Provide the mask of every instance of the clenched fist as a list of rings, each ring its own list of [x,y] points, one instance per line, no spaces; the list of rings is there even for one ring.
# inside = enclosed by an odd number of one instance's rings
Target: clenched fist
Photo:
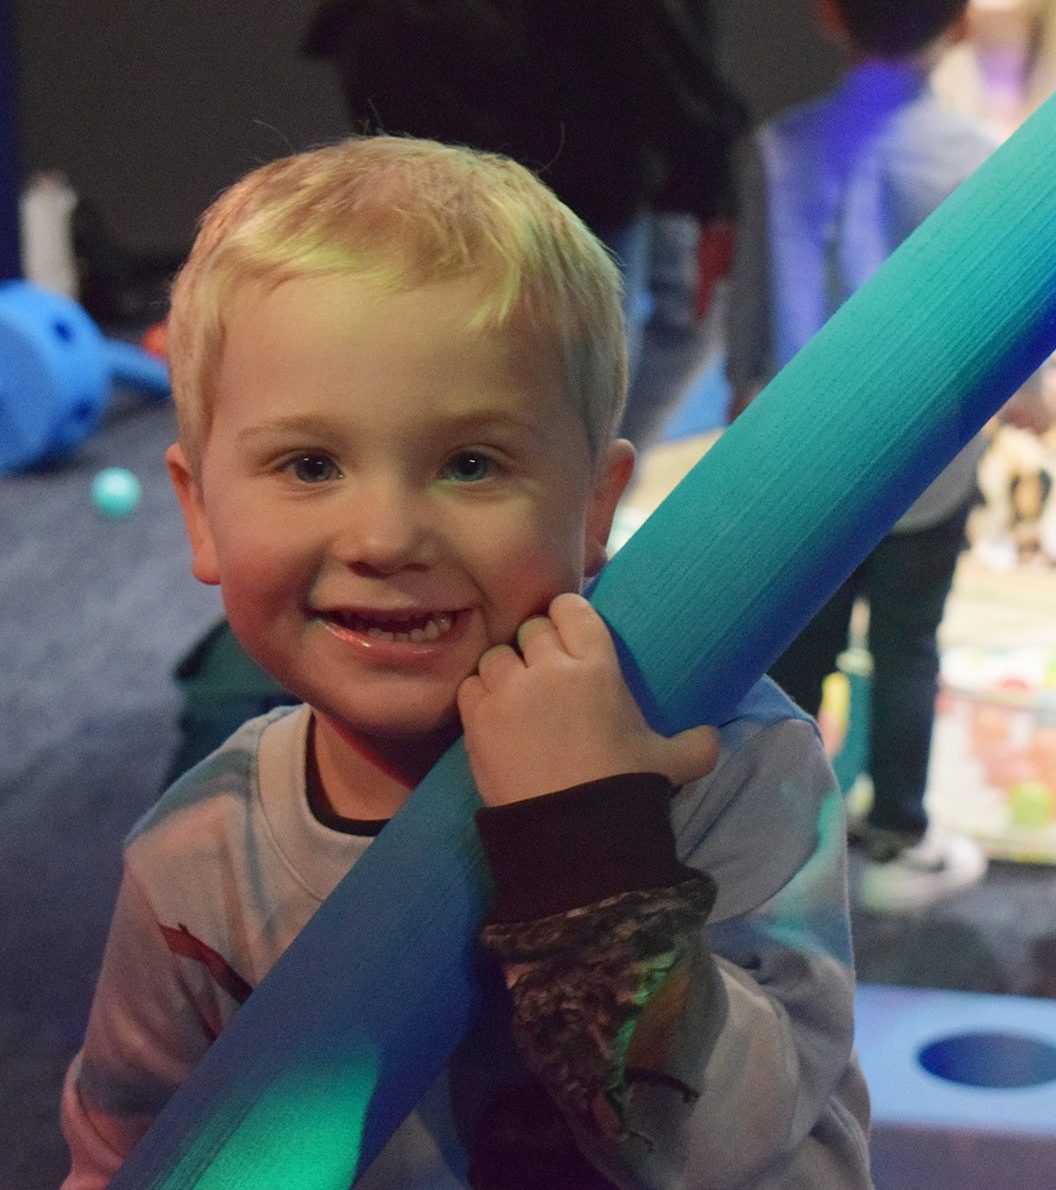
[[[659,772],[677,787],[706,775],[715,765],[719,744],[718,732],[710,727],[696,727],[669,738],[655,732],[646,721],[623,678],[608,627],[586,599],[572,593],[556,596],[545,615],[524,621],[517,633],[517,650],[508,645],[493,646],[481,658],[477,672],[462,683],[457,696],[468,755],[478,790],[485,804],[495,806],[520,801],[622,773]]]

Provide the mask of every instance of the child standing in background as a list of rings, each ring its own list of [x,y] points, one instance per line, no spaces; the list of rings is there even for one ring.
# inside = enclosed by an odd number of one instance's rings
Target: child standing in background
[[[945,108],[929,87],[928,72],[951,42],[962,35],[967,0],[817,0],[819,21],[846,46],[854,67],[836,93],[785,114],[761,128],[744,172],[741,219],[730,292],[727,371],[732,390],[731,421],[901,243],[993,151],[993,141],[977,124]],[[857,895],[863,906],[880,912],[916,909],[975,884],[987,870],[982,850],[968,837],[929,831],[924,801],[939,668],[937,636],[976,489],[975,474],[983,443],[977,438],[944,470],[769,671],[800,706],[817,715],[823,683],[847,645],[852,608],[859,595],[869,599],[869,646],[873,661],[868,765],[875,796],[863,830],[864,856]]]

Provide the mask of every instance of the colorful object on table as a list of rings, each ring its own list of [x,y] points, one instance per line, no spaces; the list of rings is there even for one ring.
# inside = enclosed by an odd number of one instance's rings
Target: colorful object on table
[[[0,475],[13,473],[64,454],[91,434],[100,422],[108,402],[111,384],[115,381],[152,396],[168,396],[169,390],[167,367],[132,344],[106,338],[77,302],[24,281],[10,281],[0,284]]]
[[[862,804],[863,794],[871,803],[872,789],[868,774],[869,735],[872,697],[872,657],[863,645],[855,642],[837,658],[838,676],[845,681],[847,704],[845,728],[838,751],[832,754],[832,763],[841,791],[848,795],[848,809],[854,813],[864,813],[868,807]]]
[[[1056,347],[1056,102],[1044,106],[905,243],[784,370],[602,572],[591,598],[611,626],[629,681],[648,718],[664,732],[727,719],[757,678],[928,483]],[[260,984],[112,1181],[112,1190],[170,1190],[192,1186],[220,1190],[276,1185],[322,1190],[346,1185],[347,1153],[356,1150],[360,1174],[442,1069],[473,1018],[477,994],[473,946],[489,893],[472,817],[477,800],[463,746],[457,743],[439,762]],[[363,1053],[371,1055],[362,1076],[376,1087],[367,1106],[319,1099],[319,1129],[334,1136],[333,1167],[300,1178],[298,1144],[262,1159],[255,1146],[259,1120],[273,1118],[290,1090],[318,1066],[343,1072],[342,1089]]]
[[[101,513],[109,518],[118,519],[126,517],[134,511],[140,502],[142,491],[140,481],[130,470],[118,467],[108,467],[97,473],[91,484],[90,490],[93,506]]]
[[[979,557],[994,570],[1007,571],[1023,563],[1040,562],[1056,564],[1056,444],[1056,434],[1051,428],[1041,434],[1011,424],[1002,424],[996,428],[978,467],[977,478],[982,501],[973,509],[968,525],[968,537]]]
[[[1028,828],[1039,828],[1047,825],[1053,820],[1053,794],[1049,786],[1039,780],[1027,780],[1014,785],[1009,792],[1009,809],[1011,822],[1016,826]]]
[[[851,688],[849,679],[845,673],[838,671],[828,675],[822,685],[822,701],[817,717],[818,725],[827,756],[832,760],[840,754],[843,748],[850,720],[851,698]]]
[[[993,858],[1026,862],[1056,863],[1056,695],[1049,682],[1052,660],[1041,647],[989,648],[974,646],[947,649],[943,655],[927,802],[932,819],[943,828],[973,836]]]

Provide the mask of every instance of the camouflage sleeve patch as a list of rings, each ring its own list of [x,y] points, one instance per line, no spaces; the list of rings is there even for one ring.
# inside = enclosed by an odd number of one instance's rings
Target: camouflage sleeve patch
[[[618,1142],[628,1137],[624,1106],[628,1089],[637,1080],[669,1085],[689,1101],[699,1093],[664,1071],[663,1045],[631,1046],[644,1011],[654,1003],[660,1018],[670,1018],[685,998],[684,973],[701,952],[701,927],[715,899],[714,881],[700,874],[673,887],[622,893],[582,908],[523,923],[488,925],[481,940],[499,958],[513,1002],[515,1039],[532,1071],[574,1125]],[[662,1023],[650,1029],[651,1038],[670,1037],[673,1031]]]

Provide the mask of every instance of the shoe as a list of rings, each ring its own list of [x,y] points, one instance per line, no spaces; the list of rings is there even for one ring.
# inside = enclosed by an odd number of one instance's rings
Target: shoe
[[[930,830],[919,841],[907,843],[905,837],[873,828],[868,834],[856,884],[856,902],[862,909],[879,913],[904,913],[923,909],[941,900],[966,890],[981,881],[989,864],[981,847],[967,836]]]

